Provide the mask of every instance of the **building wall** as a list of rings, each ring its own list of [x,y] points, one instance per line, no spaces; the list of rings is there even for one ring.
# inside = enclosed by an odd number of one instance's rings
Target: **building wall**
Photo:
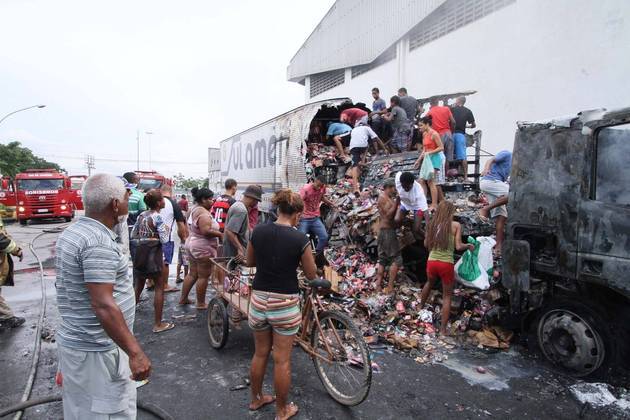
[[[630,2],[623,0],[596,2],[588,0],[517,0],[516,2],[481,19],[409,52],[405,38],[399,42],[401,53],[396,59],[344,83],[309,100],[314,101],[327,97],[348,96],[357,101],[371,103],[370,88],[379,85],[383,97],[388,98],[402,85],[406,86],[410,94],[419,97],[465,90],[477,90],[477,94],[468,97],[467,105],[475,114],[479,128],[483,130],[483,148],[491,152],[512,148],[516,121],[545,119],[550,117],[575,113],[581,110],[601,107],[612,108],[630,105],[630,84],[627,79],[630,60],[627,53],[630,42]]]

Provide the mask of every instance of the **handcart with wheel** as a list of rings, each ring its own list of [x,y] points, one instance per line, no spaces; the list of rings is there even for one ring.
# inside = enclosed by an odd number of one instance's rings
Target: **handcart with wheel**
[[[311,281],[301,281],[301,300],[302,322],[296,337],[296,343],[311,357],[318,375],[324,387],[331,397],[343,405],[350,406],[358,405],[367,398],[371,386],[372,370],[370,353],[361,332],[347,315],[339,311],[326,309],[321,295],[331,287],[330,282],[322,278]],[[208,328],[210,345],[217,350],[225,346],[228,338],[230,322],[236,323],[247,318],[250,302],[252,273],[250,269],[237,266],[231,258],[214,258],[210,260],[216,268],[211,284],[217,295],[210,301],[208,309]]]

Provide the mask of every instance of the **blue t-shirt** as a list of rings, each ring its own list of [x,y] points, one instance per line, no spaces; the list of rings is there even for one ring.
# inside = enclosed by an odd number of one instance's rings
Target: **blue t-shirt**
[[[509,176],[511,171],[512,161],[512,152],[508,151],[501,151],[495,156],[494,161],[487,175],[484,176],[483,179],[490,180],[494,180],[504,182],[506,182]]]
[[[372,108],[374,112],[381,111],[385,109],[386,109],[386,103],[382,98],[376,99],[378,100],[373,101],[373,106]]]
[[[352,127],[347,124],[343,123],[331,123],[328,127],[327,136],[334,136],[343,134],[348,133],[352,131]]]

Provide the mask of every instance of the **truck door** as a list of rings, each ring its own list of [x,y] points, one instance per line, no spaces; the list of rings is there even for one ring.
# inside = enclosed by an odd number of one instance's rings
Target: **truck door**
[[[626,295],[630,293],[630,279],[627,275],[630,270],[630,167],[627,160],[630,155],[630,123],[604,127],[595,132],[589,195],[580,202],[578,224],[578,279],[609,286]]]

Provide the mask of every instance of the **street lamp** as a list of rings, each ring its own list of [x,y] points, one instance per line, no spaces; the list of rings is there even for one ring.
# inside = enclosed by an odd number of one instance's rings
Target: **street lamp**
[[[20,109],[14,111],[7,114],[3,117],[0,119],[0,123],[1,123],[7,118],[12,115],[16,113],[34,108],[43,108],[47,106],[45,105],[41,104],[39,105],[35,105]]]
[[[137,142],[137,169],[139,172],[140,168],[139,166],[140,158],[139,160],[140,150],[140,132],[138,129],[136,138]],[[151,138],[150,136],[154,133],[150,131],[146,131],[143,133],[149,136],[149,170],[151,170],[152,163],[151,154]]]
[[[149,131],[145,131],[145,133],[148,137],[149,141],[149,169],[151,172],[152,168],[152,152],[151,147],[152,149],[151,140],[151,135],[153,135],[153,132]]]

